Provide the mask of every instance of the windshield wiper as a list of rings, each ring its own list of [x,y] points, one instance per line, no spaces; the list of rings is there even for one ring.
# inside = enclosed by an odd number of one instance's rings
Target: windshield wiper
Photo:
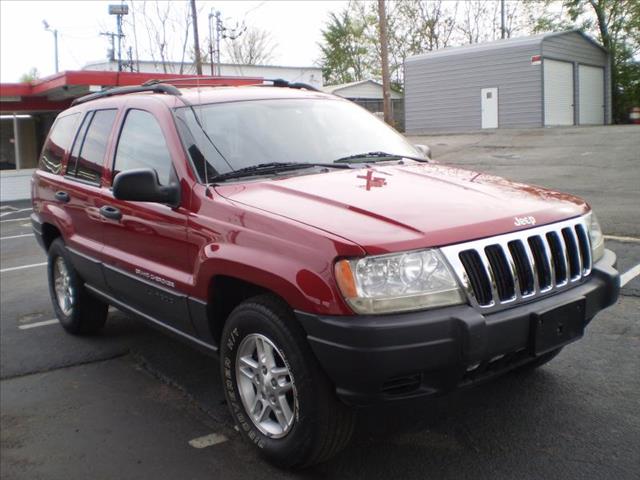
[[[214,176],[208,179],[212,183],[224,181],[230,179],[252,176],[277,173],[288,171],[313,167],[336,168],[352,168],[348,165],[338,165],[330,163],[307,163],[285,162],[270,162],[247,167]]]
[[[400,154],[393,154],[381,151],[373,151],[371,152],[360,153],[339,158],[333,162],[336,163],[365,163],[375,161],[380,161],[405,158],[422,162],[428,162],[428,159]]]

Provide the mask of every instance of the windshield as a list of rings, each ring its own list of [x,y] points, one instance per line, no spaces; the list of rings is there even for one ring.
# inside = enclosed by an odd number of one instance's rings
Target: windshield
[[[401,135],[364,109],[348,101],[328,99],[272,99],[201,105],[176,109],[178,128],[188,151],[200,176],[204,179],[204,160],[208,163],[207,176],[213,176],[248,167],[272,162],[329,163],[344,157],[370,152],[385,152],[400,156],[417,157],[422,156]]]

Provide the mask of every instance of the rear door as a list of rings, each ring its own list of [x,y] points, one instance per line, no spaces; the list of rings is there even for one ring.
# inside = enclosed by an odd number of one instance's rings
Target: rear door
[[[103,220],[99,212],[99,207],[104,201],[104,162],[118,113],[118,109],[100,109],[86,111],[81,123],[66,164],[64,179],[64,184],[58,194],[62,196],[59,200],[65,204],[65,210],[71,219],[72,233],[67,240],[67,247],[72,255],[74,266],[88,283],[100,289],[105,289],[105,284],[101,267],[103,240]]]
[[[110,191],[102,206],[104,231],[104,273],[110,292],[117,300],[157,321],[188,334],[195,334],[188,312],[186,292],[192,284],[192,273],[189,267],[186,227],[188,210],[182,206],[175,208],[163,204],[117,200]],[[173,164],[180,152],[175,149],[170,149],[166,131],[174,127],[162,113],[161,107],[148,107],[142,108],[128,108],[125,112],[119,132],[112,167],[112,180],[122,171],[139,168],[151,168],[156,170],[161,185],[179,181]],[[104,216],[106,208],[110,213]]]
[[[544,104],[545,126],[551,126],[574,125],[574,95],[573,64],[568,62],[544,59]]]

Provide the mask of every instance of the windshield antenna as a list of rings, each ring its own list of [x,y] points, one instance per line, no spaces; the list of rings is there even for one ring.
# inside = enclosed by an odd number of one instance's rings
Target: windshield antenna
[[[176,96],[184,105],[190,109],[194,117],[196,123],[203,133],[206,138],[216,151],[218,154],[229,167],[231,171],[236,171],[231,164],[226,158],[213,141],[206,130],[203,126],[194,107],[194,105],[183,96]],[[203,154],[205,184],[208,185],[208,172],[207,165],[208,163],[206,159]],[[200,104],[200,91],[198,87],[198,100]]]

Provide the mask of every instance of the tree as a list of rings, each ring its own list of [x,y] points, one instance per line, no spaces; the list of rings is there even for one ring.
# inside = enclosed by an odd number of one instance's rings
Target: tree
[[[613,118],[618,123],[624,121],[630,107],[640,104],[640,65],[636,59],[640,51],[640,3],[636,0],[568,0],[556,1],[546,0],[545,11],[535,24],[535,31],[558,30],[572,28],[578,28],[595,36],[609,52],[611,64],[611,75]]]
[[[272,35],[268,31],[253,27],[249,27],[240,35],[236,39],[226,39],[226,53],[232,63],[238,64],[253,65],[267,64],[273,60],[275,51],[277,47],[273,40]]]
[[[348,7],[341,14],[331,13],[328,23],[322,33],[323,41],[321,47],[322,57],[320,61],[323,71],[324,82],[330,84],[339,84],[362,80],[368,76],[374,67],[371,61],[371,49],[372,45],[365,35],[366,17],[356,19]]]
[[[21,75],[19,81],[24,83],[31,82],[40,78],[40,74],[37,68],[36,67],[32,67],[29,71]]]

